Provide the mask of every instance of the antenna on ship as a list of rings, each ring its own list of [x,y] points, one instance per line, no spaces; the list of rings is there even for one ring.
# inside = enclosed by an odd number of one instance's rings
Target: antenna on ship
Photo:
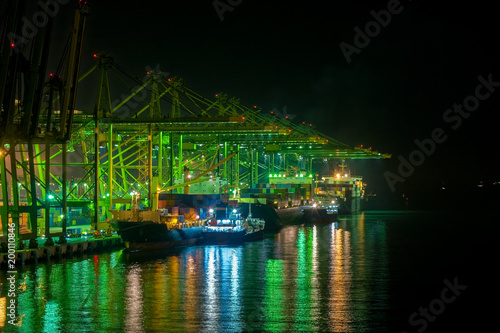
[[[340,174],[337,175],[337,178],[342,177],[350,177],[350,172],[348,168],[348,173],[345,172],[345,168],[349,167],[345,164],[345,160],[342,160],[338,166],[342,169],[341,170]]]
[[[344,169],[348,166],[345,164],[345,160],[342,160],[340,164],[339,165],[339,166],[341,169],[342,174],[344,174]]]

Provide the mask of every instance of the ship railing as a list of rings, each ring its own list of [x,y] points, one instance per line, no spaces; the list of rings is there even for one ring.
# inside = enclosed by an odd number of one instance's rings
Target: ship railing
[[[204,226],[204,221],[202,220],[192,220],[194,221],[176,222],[171,222],[167,223],[168,228],[171,229],[177,229],[194,227],[199,226]]]

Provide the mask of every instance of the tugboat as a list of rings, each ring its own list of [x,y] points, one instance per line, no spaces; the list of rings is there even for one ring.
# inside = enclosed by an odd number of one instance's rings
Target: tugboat
[[[240,244],[244,242],[258,240],[263,238],[265,225],[265,220],[258,218],[253,218],[251,212],[251,206],[250,204],[248,216],[242,219],[237,209],[233,209],[232,212],[227,219],[215,219],[214,217],[202,231],[203,243],[210,245],[231,245]]]
[[[344,163],[339,164],[340,170],[335,171],[335,175],[325,176],[319,180],[315,189],[315,195],[318,196],[330,198],[338,205],[338,213],[341,215],[355,213],[361,211],[361,203],[363,199],[366,185],[363,181],[362,176],[351,175]]]

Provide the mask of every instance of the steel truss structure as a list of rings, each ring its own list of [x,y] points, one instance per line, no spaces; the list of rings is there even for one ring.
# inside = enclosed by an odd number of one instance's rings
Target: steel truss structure
[[[215,192],[222,195],[240,188],[267,181],[270,173],[314,173],[314,160],[383,159],[391,155],[344,144],[316,130],[310,124],[295,124],[287,119],[264,113],[257,107],[246,107],[238,99],[219,92],[212,98],[203,97],[188,87],[181,78],[170,77],[158,68],[149,70],[140,78],[130,73],[105,54],[94,54],[96,64],[84,74],[78,75],[87,6],[78,1],[64,72],[60,75],[54,74],[45,79],[51,22],[42,28],[24,51],[16,53],[12,45],[2,45],[0,81],[2,108],[0,116],[0,216],[4,238],[10,223],[16,224],[17,238],[34,240],[39,235],[62,238],[76,218],[86,218],[97,228],[110,217],[110,210],[129,207],[133,198],[139,197],[143,205],[155,210],[161,193],[189,193],[190,185],[216,179],[223,186]],[[75,107],[77,86],[89,80],[97,97],[93,110],[78,111]],[[4,31],[18,31],[21,18],[26,14],[26,1],[11,1],[9,11],[15,14]],[[118,99],[111,99],[116,91],[123,92]]]

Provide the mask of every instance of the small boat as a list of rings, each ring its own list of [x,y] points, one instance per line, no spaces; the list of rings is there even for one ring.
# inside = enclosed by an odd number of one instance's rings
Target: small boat
[[[233,209],[228,219],[212,219],[204,228],[202,232],[203,242],[210,245],[231,245],[240,244],[244,242],[258,240],[263,238],[265,225],[265,220],[258,218],[253,218],[251,214],[251,207],[249,207],[249,213],[246,218],[242,218],[236,209]]]

